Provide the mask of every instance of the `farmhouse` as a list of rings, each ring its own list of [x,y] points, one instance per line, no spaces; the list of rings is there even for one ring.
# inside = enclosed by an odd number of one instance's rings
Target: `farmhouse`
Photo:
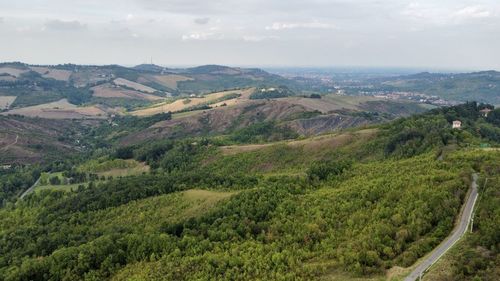
[[[457,120],[456,120],[452,122],[452,127],[453,129],[457,129],[461,128],[461,121]]]
[[[488,108],[485,108],[479,111],[483,117],[487,117],[488,115],[492,110]]]

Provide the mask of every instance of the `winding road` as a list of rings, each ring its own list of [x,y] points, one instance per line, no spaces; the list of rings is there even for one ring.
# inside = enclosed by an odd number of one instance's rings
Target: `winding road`
[[[473,173],[472,178],[471,191],[465,203],[460,219],[459,224],[454,230],[452,234],[443,242],[427,257],[403,280],[408,281],[412,281],[417,280],[420,276],[424,274],[426,270],[440,259],[448,250],[452,248],[455,243],[464,235],[468,228],[472,215],[475,203],[478,197],[477,182],[478,175]]]
[[[39,182],[41,178],[41,176],[40,176],[35,183],[20,196],[20,199],[23,199],[26,195],[30,194],[39,183]]]

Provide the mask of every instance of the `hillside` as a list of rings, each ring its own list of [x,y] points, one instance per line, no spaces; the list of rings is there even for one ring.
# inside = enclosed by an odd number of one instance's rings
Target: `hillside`
[[[42,122],[38,119],[19,117],[6,117],[0,116],[0,164],[6,165],[15,164],[21,164],[43,162],[48,162],[75,154],[78,150],[82,148],[83,132],[86,128],[96,124],[91,122],[66,121],[62,120],[45,120]]]
[[[480,174],[480,178],[497,176],[498,172],[500,133],[498,108],[484,118],[479,110],[490,106],[473,103],[447,108],[440,108],[366,129],[353,129],[319,136],[299,138],[289,130],[266,121],[266,117],[276,114],[272,120],[290,120],[296,105],[278,100],[261,105],[259,121],[221,133],[194,137],[192,132],[168,138],[148,136],[139,144],[120,141],[135,136],[146,128],[158,128],[175,120],[168,114],[138,119],[132,116],[116,117],[116,126],[102,125],[86,132],[83,138],[91,149],[79,157],[47,166],[15,168],[0,173],[3,191],[0,212],[0,260],[0,280],[210,280],[402,280],[416,261],[436,246],[451,230],[467,192],[473,169]],[[499,211],[494,202],[496,185],[490,185],[489,198],[479,204],[477,231],[467,251],[479,262],[464,269],[458,265],[451,274],[470,281],[475,275],[491,281],[498,269],[498,243],[494,213]],[[22,200],[16,196],[32,183],[41,169],[51,173],[43,173],[43,185]],[[473,247],[479,242],[489,252],[483,256]],[[450,121],[462,120],[462,129],[452,129]],[[241,123],[253,119],[250,108],[244,114]]]

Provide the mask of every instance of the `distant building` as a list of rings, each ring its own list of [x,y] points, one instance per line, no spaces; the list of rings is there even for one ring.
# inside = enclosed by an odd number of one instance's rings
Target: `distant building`
[[[487,117],[488,115],[492,110],[488,108],[485,108],[479,111],[483,117]]]
[[[461,128],[461,121],[457,120],[456,120],[452,122],[452,127],[453,129],[457,129]]]

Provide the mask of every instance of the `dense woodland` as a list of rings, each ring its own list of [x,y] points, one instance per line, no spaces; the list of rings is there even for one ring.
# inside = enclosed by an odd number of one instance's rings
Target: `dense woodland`
[[[450,232],[469,187],[473,171],[491,179],[481,194],[477,212],[476,231],[467,242],[465,255],[455,257],[453,269],[460,280],[493,280],[499,269],[499,194],[498,177],[500,158],[499,150],[484,150],[481,146],[497,147],[500,142],[500,109],[495,109],[485,119],[478,110],[490,106],[471,102],[456,107],[436,109],[423,114],[364,129],[356,129],[329,136],[335,145],[321,147],[316,139],[303,139],[290,129],[271,122],[263,122],[219,136],[191,137],[168,139],[131,146],[120,146],[119,136],[172,117],[168,114],[145,118],[119,117],[114,125],[107,124],[85,132],[89,149],[78,158],[39,166],[15,167],[0,173],[2,206],[0,210],[0,280],[312,280],[340,272],[349,277],[381,277],[393,267],[408,267],[439,244]],[[78,186],[70,191],[55,187],[34,192],[21,200],[16,197],[37,179],[42,172],[60,173],[64,178],[73,179]],[[149,165],[151,171],[128,176],[104,177],[91,175],[112,169],[126,169],[133,160]],[[236,144],[263,145],[257,149],[224,154],[225,146]],[[451,129],[450,121],[462,120],[462,130]],[[488,249],[485,256],[477,247]],[[295,143],[284,141],[295,138]],[[336,143],[345,137],[348,141]]]

